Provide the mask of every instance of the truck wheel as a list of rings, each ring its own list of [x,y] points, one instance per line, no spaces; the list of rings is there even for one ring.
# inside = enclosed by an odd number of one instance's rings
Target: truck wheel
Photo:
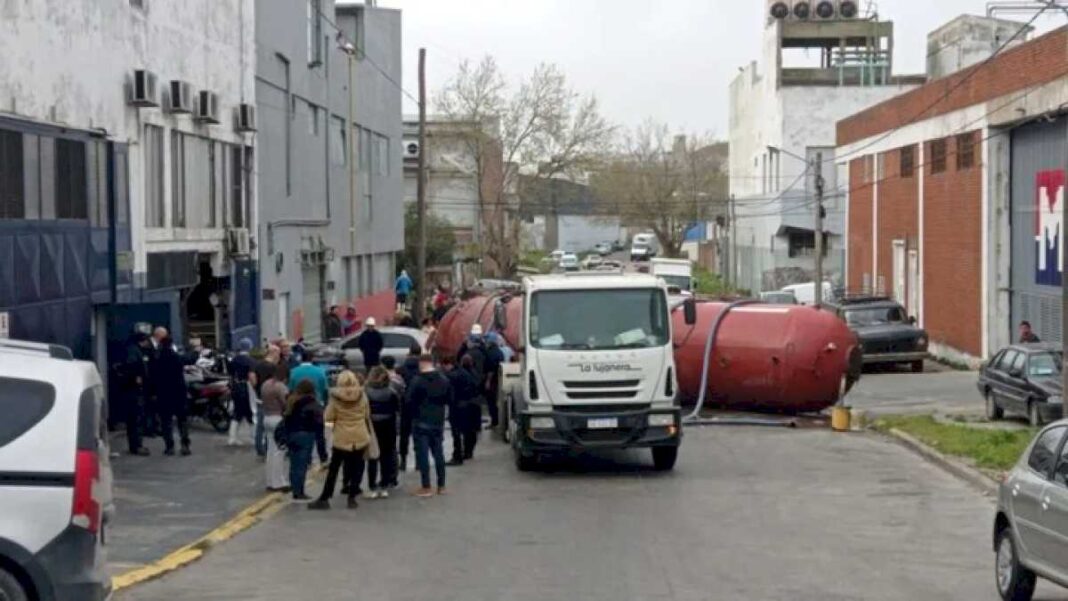
[[[27,601],[29,597],[22,585],[16,577],[0,566],[0,599],[7,601]]]
[[[1006,527],[997,533],[995,573],[998,591],[1003,601],[1030,601],[1034,595],[1036,582],[1036,575],[1019,564],[1011,527]]]
[[[923,373],[924,369],[924,363],[922,359],[918,361],[913,361],[911,364],[911,369],[912,373]]]
[[[988,420],[993,421],[1001,420],[1004,415],[1004,411],[997,403],[991,390],[988,388],[984,390],[984,395],[986,410],[986,416]]]
[[[669,471],[673,469],[677,459],[678,453],[678,447],[653,447],[652,453],[655,469],[659,471]]]
[[[1030,400],[1028,404],[1028,418],[1030,426],[1035,428],[1043,426],[1043,422],[1039,407],[1038,402],[1034,400]]]

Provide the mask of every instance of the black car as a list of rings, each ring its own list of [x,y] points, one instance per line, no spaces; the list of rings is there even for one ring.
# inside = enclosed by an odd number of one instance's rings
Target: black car
[[[977,385],[985,400],[987,417],[992,420],[1001,419],[1006,411],[1027,415],[1032,426],[1038,427],[1044,423],[1061,418],[1063,410],[1061,371],[1062,367],[1062,352],[1059,344],[1036,343],[1011,345],[994,355],[980,370]]]
[[[928,337],[925,330],[915,325],[915,320],[908,317],[905,309],[897,302],[885,297],[845,297],[838,300],[831,306],[857,336],[862,346],[864,365],[908,363],[915,374],[924,370],[924,360],[928,358]]]

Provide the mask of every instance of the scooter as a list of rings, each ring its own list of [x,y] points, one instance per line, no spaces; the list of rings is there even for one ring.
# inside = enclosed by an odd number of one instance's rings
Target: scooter
[[[216,360],[210,356],[210,351],[203,351],[194,365],[185,366],[185,376],[188,400],[188,416],[206,420],[218,433],[225,433],[229,430],[231,415],[229,408],[231,400],[230,377],[212,370],[217,364]]]

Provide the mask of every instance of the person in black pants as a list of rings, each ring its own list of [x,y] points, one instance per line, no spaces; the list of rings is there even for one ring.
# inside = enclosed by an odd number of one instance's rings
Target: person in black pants
[[[390,488],[397,487],[397,460],[396,449],[398,417],[400,411],[401,399],[396,389],[392,384],[388,370],[381,365],[371,369],[365,390],[370,404],[372,425],[379,444],[380,456],[378,460],[368,460],[368,498],[388,498]]]
[[[464,460],[472,458],[474,449],[481,424],[480,397],[479,381],[473,372],[474,364],[471,356],[463,356],[460,367],[456,367],[452,358],[447,356],[442,358],[441,365],[452,387],[455,405],[449,416],[449,423],[452,431],[453,451],[448,465],[453,466],[463,465]]]
[[[125,402],[126,432],[129,454],[140,456],[147,456],[151,453],[143,446],[141,430],[143,426],[146,393],[149,382],[149,366],[151,347],[150,339],[147,334],[135,333],[128,340],[125,359],[119,368]]]
[[[186,419],[187,415],[187,398],[183,362],[169,337],[165,337],[160,342],[156,358],[152,363],[151,380],[157,400],[165,449],[164,454],[169,456],[174,455],[174,437],[173,428],[176,421],[179,432],[182,456],[191,455],[189,432]]]
[[[492,332],[487,336],[486,357],[484,368],[484,385],[483,389],[491,422],[491,428],[495,428],[499,425],[498,400],[500,385],[500,367],[504,360],[504,354],[500,347],[500,337],[496,332]]]
[[[406,403],[402,403],[400,418],[399,453],[399,471],[407,471],[407,459],[412,433],[412,412]],[[404,382],[405,394],[420,371],[420,365],[419,358],[423,350],[417,345],[412,345],[404,362],[397,370]]]

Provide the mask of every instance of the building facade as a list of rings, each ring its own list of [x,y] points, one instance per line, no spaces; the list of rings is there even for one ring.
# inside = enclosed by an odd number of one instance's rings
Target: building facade
[[[894,296],[928,330],[934,354],[975,365],[1015,338],[1015,323],[1029,319],[1043,340],[1061,340],[1061,245],[1068,118],[1063,107],[1068,106],[1068,30],[1061,29],[1003,51],[988,61],[951,74],[843,120],[837,125],[838,157],[848,173],[847,233],[849,242],[847,269],[849,287]]]
[[[401,89],[394,83],[401,80],[401,12],[353,3],[335,5],[332,0],[260,0],[257,9],[257,57],[256,82],[260,148],[258,168],[261,211],[257,249],[262,268],[262,323],[264,336],[320,341],[324,314],[335,305],[339,311],[354,305],[361,320],[371,316],[384,320],[392,316],[396,253],[403,249],[403,191],[401,155]],[[351,43],[351,54],[341,47]]]
[[[742,69],[730,85],[729,126],[730,191],[735,215],[731,245],[736,255],[733,262],[737,270],[731,277],[736,286],[756,292],[811,280],[815,246],[815,170],[808,168],[819,154],[822,158],[822,175],[825,181],[824,272],[828,280],[841,283],[844,252],[844,210],[833,160],[836,122],[843,117],[923,83],[923,76],[894,76],[892,63],[893,23],[836,13],[824,20],[811,11],[806,19],[798,18],[790,11],[783,19],[769,16],[764,32],[762,63],[754,62]],[[769,9],[780,3],[769,2]]]
[[[195,336],[225,347],[241,336],[258,337],[256,262],[249,257],[248,239],[256,223],[254,174],[256,143],[249,123],[241,121],[253,100],[255,1],[243,0],[221,3],[208,0],[109,0],[101,2],[12,3],[4,11],[5,35],[0,37],[0,124],[3,153],[0,170],[0,313],[6,313],[10,336],[70,345],[79,357],[95,359],[104,372],[138,321],[169,327],[179,341]]]

